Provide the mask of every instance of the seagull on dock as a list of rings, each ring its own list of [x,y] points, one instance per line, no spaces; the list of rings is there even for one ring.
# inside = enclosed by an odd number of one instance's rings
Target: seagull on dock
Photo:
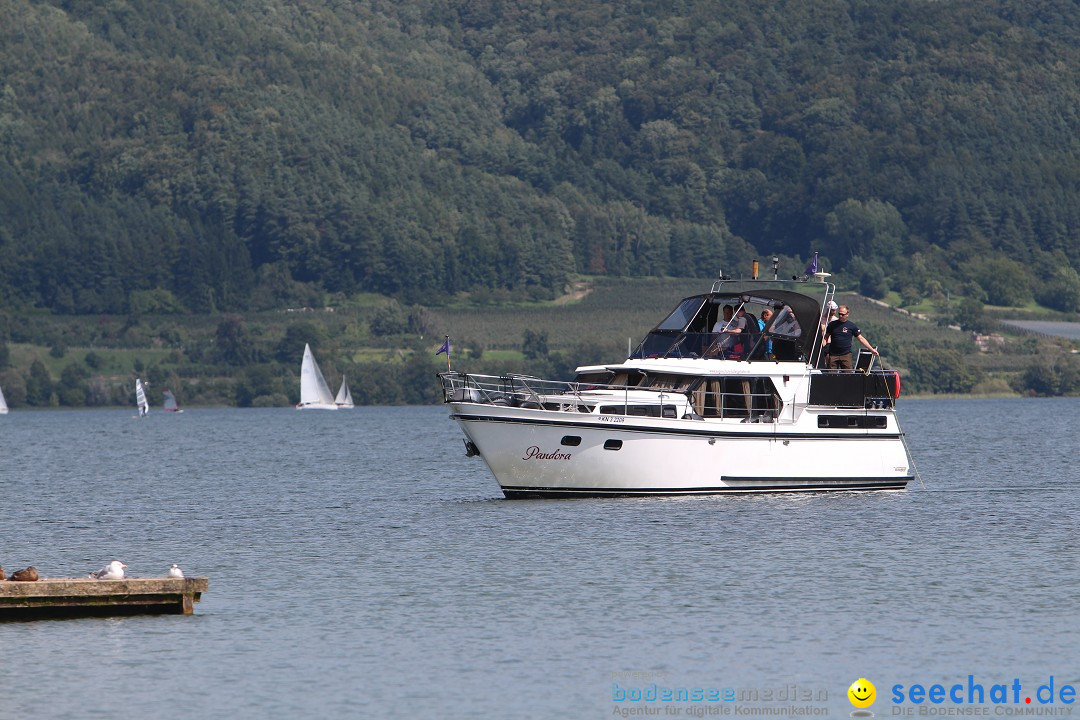
[[[183,572],[177,563],[172,563],[168,571],[168,577],[180,579],[184,578]]]
[[[103,568],[95,572],[90,573],[88,577],[100,580],[117,580],[124,579],[125,575],[124,569],[129,567],[116,559]]]
[[[24,569],[16,571],[8,578],[10,581],[31,582],[37,581],[39,577],[37,569],[33,566],[30,566]]]

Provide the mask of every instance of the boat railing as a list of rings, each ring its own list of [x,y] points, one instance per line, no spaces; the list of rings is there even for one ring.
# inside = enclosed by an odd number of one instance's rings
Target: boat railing
[[[468,373],[449,372],[438,374],[443,384],[444,402],[466,402],[517,407],[578,412],[593,412],[599,404],[610,410],[610,414],[651,414],[647,411],[635,412],[637,407],[659,408],[668,406],[685,408],[688,402],[688,393],[668,388],[655,388],[625,385],[555,381],[520,375],[487,376]]]
[[[719,381],[702,383],[688,389],[558,381],[519,375],[490,376],[452,371],[438,374],[442,384],[445,403],[460,402],[581,413],[691,419],[719,418],[771,423],[780,415],[781,403],[776,393],[759,385],[759,379],[748,379],[738,382],[736,389],[723,391]]]

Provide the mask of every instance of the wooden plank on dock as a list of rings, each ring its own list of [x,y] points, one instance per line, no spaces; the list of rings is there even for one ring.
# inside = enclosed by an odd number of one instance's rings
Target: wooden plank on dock
[[[208,591],[208,577],[190,578],[129,578],[121,580],[101,580],[85,578],[46,578],[33,582],[0,581],[0,620],[28,619],[37,617],[126,615],[133,614],[193,614],[193,603],[201,600],[201,593]]]

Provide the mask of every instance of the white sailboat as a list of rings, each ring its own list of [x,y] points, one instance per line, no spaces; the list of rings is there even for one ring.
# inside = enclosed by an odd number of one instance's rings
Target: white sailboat
[[[142,380],[137,378],[136,383],[136,396],[138,412],[139,417],[143,417],[147,415],[149,411],[149,405]]]
[[[337,407],[344,409],[352,409],[354,405],[353,399],[345,377],[343,374],[342,382],[335,400]]]
[[[0,389],[0,416],[8,413],[9,409],[3,394],[2,389]],[[350,398],[350,408],[351,406],[351,396]]]
[[[328,386],[310,349],[309,344],[305,344],[305,348],[301,370],[301,389],[300,402],[296,405],[297,409],[317,409],[336,410],[338,407]]]
[[[179,406],[174,394],[168,389],[163,390],[164,400],[163,410],[167,412],[181,413],[184,411]]]

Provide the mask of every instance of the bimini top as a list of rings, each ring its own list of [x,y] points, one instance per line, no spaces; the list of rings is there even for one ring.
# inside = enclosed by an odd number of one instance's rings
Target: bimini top
[[[744,280],[740,281],[717,281],[710,292],[683,299],[673,311],[645,337],[631,355],[630,359],[671,358],[707,358],[750,362],[764,360],[812,363],[820,349],[820,326],[827,318],[827,304],[835,292],[835,285],[823,282]],[[750,320],[746,334],[725,331],[724,307],[730,307],[733,315],[744,313]],[[767,307],[773,316],[760,332],[756,321]]]

